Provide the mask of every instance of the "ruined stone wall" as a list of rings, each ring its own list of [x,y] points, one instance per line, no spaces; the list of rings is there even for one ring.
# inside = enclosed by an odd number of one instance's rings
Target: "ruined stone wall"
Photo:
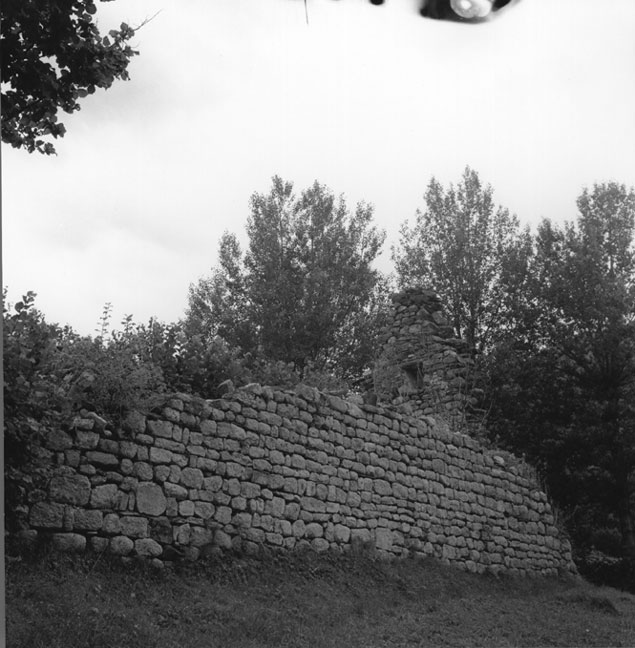
[[[387,393],[385,387],[383,397],[394,405],[416,416],[433,415],[442,418],[454,429],[464,429],[473,404],[471,385],[473,362],[465,342],[455,337],[452,329],[443,314],[441,300],[435,292],[420,288],[410,288],[392,295],[393,308],[379,339],[384,352],[379,367],[393,367],[399,370],[395,375],[395,384],[391,385],[392,393]]]
[[[291,549],[342,550],[361,542],[388,556],[430,555],[475,572],[504,570],[522,574],[553,574],[561,570],[574,570],[569,543],[558,531],[548,499],[522,467],[481,448],[473,438],[455,432],[429,418],[414,418],[386,408],[355,404],[302,385],[293,392],[252,385],[216,401],[177,394],[153,414],[130,414],[121,430],[110,429],[99,417],[85,413],[66,428],[51,432],[39,457],[50,465],[50,477],[44,489],[31,493],[26,537],[49,536],[60,549],[106,551],[125,556],[142,556],[164,561],[181,556],[194,560],[207,552],[233,548],[255,553],[260,546]]]

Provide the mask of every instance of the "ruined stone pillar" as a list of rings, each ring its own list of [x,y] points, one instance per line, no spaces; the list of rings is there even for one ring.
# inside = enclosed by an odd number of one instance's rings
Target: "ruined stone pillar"
[[[376,390],[382,400],[387,401],[414,415],[430,415],[444,420],[453,429],[465,429],[467,415],[473,400],[471,394],[471,381],[473,370],[473,361],[467,345],[464,341],[455,337],[453,330],[443,315],[441,298],[433,291],[419,287],[413,287],[392,295],[393,308],[380,339],[382,350],[375,369]]]

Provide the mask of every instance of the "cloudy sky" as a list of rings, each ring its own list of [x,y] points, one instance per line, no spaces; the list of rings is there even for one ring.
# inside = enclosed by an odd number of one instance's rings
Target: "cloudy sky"
[[[56,143],[57,157],[32,155],[3,146],[3,281],[13,302],[28,289],[38,292],[37,304],[51,322],[68,323],[81,333],[93,333],[105,302],[113,303],[113,324],[129,313],[140,323],[153,316],[168,322],[180,318],[186,306],[188,286],[215,265],[218,239],[225,229],[243,235],[250,194],[267,191],[274,173],[294,182],[299,191],[316,179],[345,196],[350,206],[363,199],[374,204],[377,223],[388,231],[388,246],[397,241],[398,224],[414,215],[431,175],[444,183],[457,182],[467,164],[494,188],[495,200],[517,214],[522,223],[534,225],[544,216],[559,222],[575,218],[575,199],[585,185],[610,180],[635,185],[635,1],[623,0],[524,0],[494,21],[481,25],[444,24],[418,17],[416,0],[390,0],[379,8],[364,0],[308,0],[308,26],[302,0],[122,0],[99,5],[98,21],[105,31],[123,20],[134,27],[159,12],[134,38],[139,53],[130,66],[131,79],[85,99],[80,112],[64,119],[68,135]],[[380,267],[391,270],[388,252]]]

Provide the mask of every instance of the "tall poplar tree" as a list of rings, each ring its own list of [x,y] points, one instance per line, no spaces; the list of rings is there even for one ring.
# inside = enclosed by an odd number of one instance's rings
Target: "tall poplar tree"
[[[476,171],[467,167],[458,185],[445,188],[434,178],[430,180],[425,196],[425,210],[417,210],[414,224],[402,223],[399,246],[392,248],[399,284],[403,286],[422,284],[437,290],[443,297],[451,323],[458,337],[463,337],[474,350],[483,350],[509,322],[513,310],[512,306],[524,281],[531,250],[531,238],[528,230],[521,230],[517,218],[506,209],[495,205],[491,186],[483,186]]]
[[[252,194],[247,224],[248,246],[244,256],[229,234],[221,242],[227,250],[231,239],[231,253],[223,255],[211,278],[202,280],[190,288],[188,319],[208,324],[210,332],[218,334],[247,351],[261,354],[268,358],[292,363],[301,370],[309,363],[322,367],[347,359],[343,364],[351,364],[350,331],[357,331],[359,348],[358,364],[371,353],[365,338],[372,336],[372,312],[380,301],[376,293],[382,275],[372,266],[384,242],[384,233],[374,226],[372,206],[360,202],[352,212],[342,196],[336,197],[332,191],[317,181],[296,197],[292,184],[275,175],[269,192]]]

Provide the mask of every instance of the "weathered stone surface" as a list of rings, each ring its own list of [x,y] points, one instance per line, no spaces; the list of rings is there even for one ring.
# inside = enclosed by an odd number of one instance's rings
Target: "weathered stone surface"
[[[149,420],[147,423],[147,429],[148,433],[156,437],[160,437],[168,439],[172,439],[174,426],[172,422],[168,421],[154,420]],[[178,413],[176,413],[177,419],[178,421]]]
[[[148,481],[152,480],[153,476],[153,469],[151,464],[144,462],[139,461],[133,464],[133,474],[141,480]]]
[[[183,485],[188,488],[201,488],[203,481],[204,477],[202,471],[196,468],[183,468],[181,472],[180,480]]]
[[[49,484],[49,496],[54,501],[81,506],[85,505],[89,502],[91,488],[89,479],[82,475],[70,474],[54,475]]]
[[[215,531],[214,538],[214,544],[222,549],[229,550],[232,548],[232,540],[230,536],[222,530],[219,529]]]
[[[76,533],[54,533],[51,537],[53,547],[58,551],[67,552],[83,552],[86,547],[86,537]]]
[[[98,509],[111,509],[116,507],[118,499],[118,487],[114,484],[105,484],[103,485],[95,486],[92,491],[90,498],[90,507]]]
[[[118,466],[119,462],[118,457],[112,454],[106,452],[96,451],[90,451],[85,454],[88,462],[97,466],[109,467],[113,467]]]
[[[180,485],[169,482],[165,482],[163,486],[165,492],[168,497],[172,497],[178,500],[183,500],[187,498],[188,494],[187,489]]]
[[[150,461],[153,463],[163,463],[170,464],[173,460],[173,455],[172,451],[164,449],[154,447],[150,447],[149,454]]]
[[[210,544],[214,541],[214,532],[210,529],[194,526],[191,533],[191,545],[197,547],[201,547]]]
[[[71,448],[73,445],[73,441],[70,435],[61,430],[54,429],[48,431],[46,435],[45,444],[50,450],[59,451]]]
[[[132,538],[145,538],[148,534],[148,520],[144,518],[140,517],[125,516],[120,519],[120,528],[122,534]]]
[[[145,538],[143,539],[139,539],[134,542],[134,549],[137,555],[144,557],[158,557],[163,553],[163,549],[161,545],[151,538]]]
[[[92,550],[97,553],[101,553],[107,550],[109,543],[109,539],[99,536],[93,536],[89,538],[89,545]]]
[[[189,500],[184,500],[179,503],[179,515],[185,517],[189,517],[193,516],[195,511],[195,507],[193,502]]]
[[[32,527],[37,528],[53,529],[56,528],[61,529],[63,525],[64,508],[63,504],[42,502],[38,502],[30,509],[29,521]]]
[[[349,542],[351,535],[351,530],[347,527],[340,524],[336,524],[334,530],[334,541],[345,544]]]
[[[119,515],[115,513],[109,513],[104,516],[103,521],[102,531],[107,534],[112,535],[119,535],[121,532],[121,524]]]
[[[125,556],[131,553],[134,547],[134,542],[129,538],[125,536],[115,536],[110,541],[110,551],[116,555]]]
[[[98,510],[85,510],[79,509],[74,512],[73,519],[73,528],[76,530],[93,531],[97,531],[101,529],[103,525],[103,513]]]
[[[375,540],[377,549],[385,551],[391,551],[393,544],[393,534],[391,530],[383,528],[378,528],[375,532]]]
[[[139,513],[154,516],[162,515],[166,510],[167,500],[162,488],[157,484],[149,482],[143,482],[138,485],[136,492],[136,506]]]

